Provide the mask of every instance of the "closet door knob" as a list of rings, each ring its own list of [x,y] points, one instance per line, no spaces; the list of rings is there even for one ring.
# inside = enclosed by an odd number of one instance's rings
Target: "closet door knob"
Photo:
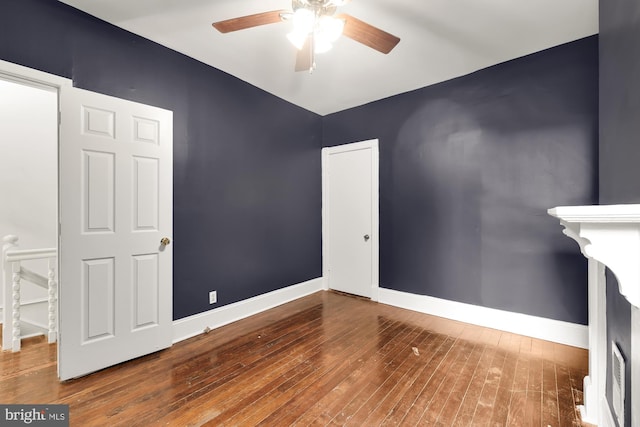
[[[163,246],[166,246],[170,244],[170,239],[167,237],[163,237],[160,242]]]
[[[371,237],[367,234],[365,234],[364,237],[364,241],[367,242],[370,238]]]

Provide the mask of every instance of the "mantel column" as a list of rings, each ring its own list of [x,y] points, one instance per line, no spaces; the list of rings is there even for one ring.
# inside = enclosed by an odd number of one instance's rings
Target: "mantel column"
[[[619,291],[632,306],[631,333],[631,352],[626,363],[631,363],[631,401],[624,404],[631,405],[631,425],[640,427],[640,204],[625,205],[566,206],[549,209],[548,213],[559,219],[564,228],[563,233],[577,242],[583,255],[589,259],[589,376],[584,380],[585,406],[582,412],[584,421],[604,425],[604,411],[608,409],[605,392],[607,349],[606,334],[606,286],[603,266],[607,266],[615,275],[618,281]]]

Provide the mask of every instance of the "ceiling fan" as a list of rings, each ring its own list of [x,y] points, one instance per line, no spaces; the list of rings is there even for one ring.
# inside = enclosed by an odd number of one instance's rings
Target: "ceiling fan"
[[[292,0],[292,11],[284,10],[277,10],[259,13],[225,20],[213,23],[213,27],[222,33],[226,33],[284,21],[291,21],[294,29],[286,36],[298,50],[295,70],[312,72],[315,68],[315,54],[327,51],[338,38],[343,35],[385,54],[389,53],[398,43],[401,39],[393,35],[347,14],[336,14],[337,7],[347,3],[351,0]]]

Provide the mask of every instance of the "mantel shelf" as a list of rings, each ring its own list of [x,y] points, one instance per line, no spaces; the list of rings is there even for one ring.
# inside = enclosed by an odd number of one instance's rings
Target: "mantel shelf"
[[[607,266],[615,275],[618,281],[620,293],[634,306],[640,308],[640,204],[622,205],[562,206],[547,210],[550,215],[559,219],[564,228],[563,233],[577,242],[584,256],[597,260]]]

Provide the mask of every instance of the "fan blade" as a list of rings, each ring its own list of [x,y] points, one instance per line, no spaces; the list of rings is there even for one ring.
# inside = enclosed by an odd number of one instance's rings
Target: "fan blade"
[[[212,26],[220,32],[225,33],[236,31],[259,26],[274,23],[281,22],[281,13],[289,13],[289,11],[283,10],[278,10],[274,11],[271,11],[240,17],[230,19],[213,23]]]
[[[302,48],[303,49],[298,50],[296,58],[295,70],[296,72],[303,71],[312,71],[314,67],[314,61],[312,47],[312,38],[308,36]]]
[[[393,35],[373,26],[350,15],[346,14],[335,15],[336,18],[345,20],[343,35],[378,51],[385,54],[389,53],[399,42],[401,39]]]

